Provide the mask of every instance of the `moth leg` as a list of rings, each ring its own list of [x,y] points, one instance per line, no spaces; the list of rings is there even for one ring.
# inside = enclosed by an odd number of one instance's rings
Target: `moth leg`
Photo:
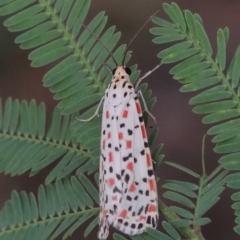
[[[83,122],[87,122],[92,120],[95,116],[98,116],[99,118],[99,110],[103,101],[105,98],[106,97],[102,97],[95,112],[90,118],[86,119],[81,119],[78,117],[76,117],[76,120]]]
[[[148,109],[146,102],[140,89],[137,93],[137,95],[141,97],[143,104],[144,108],[144,112],[145,110],[154,121],[156,124],[156,118],[152,115]]]
[[[137,90],[138,87],[142,80],[147,77],[160,67],[162,64],[161,62],[160,64],[159,64],[151,70],[146,73],[140,78],[138,80],[135,86],[135,90]]]

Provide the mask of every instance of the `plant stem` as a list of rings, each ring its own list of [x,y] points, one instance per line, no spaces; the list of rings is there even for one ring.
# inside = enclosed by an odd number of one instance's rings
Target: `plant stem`
[[[204,240],[206,239],[202,236],[201,232],[197,232],[192,228],[189,226],[185,227],[178,228],[178,230],[186,237],[190,240]],[[166,220],[171,221],[175,220],[179,220],[180,218],[166,206],[163,202],[159,200],[159,208],[160,212],[164,217]]]

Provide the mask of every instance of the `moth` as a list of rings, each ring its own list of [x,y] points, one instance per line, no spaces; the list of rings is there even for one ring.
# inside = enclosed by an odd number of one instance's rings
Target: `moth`
[[[101,150],[99,169],[99,187],[100,203],[99,226],[98,239],[107,239],[109,232],[109,226],[111,225],[123,233],[130,235],[140,234],[146,231],[146,227],[156,228],[157,226],[159,217],[158,212],[158,199],[156,182],[154,172],[150,150],[148,144],[148,140],[141,106],[138,96],[142,97],[145,110],[154,118],[148,110],[141,91],[135,92],[140,82],[147,76],[157,69],[161,64],[157,66],[152,70],[139,79],[135,88],[130,80],[131,70],[124,65],[127,48],[121,66],[117,66],[117,61],[113,58],[117,67],[112,72],[112,80],[105,91],[104,97],[101,100],[94,115],[88,119],[77,119],[81,121],[89,121],[98,114],[100,107],[103,101],[101,140],[100,146]]]

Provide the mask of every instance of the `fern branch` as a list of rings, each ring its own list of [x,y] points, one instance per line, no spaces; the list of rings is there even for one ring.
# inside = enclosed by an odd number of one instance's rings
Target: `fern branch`
[[[173,22],[169,22],[160,18],[154,17],[153,22],[159,26],[151,29],[152,33],[157,36],[152,42],[159,44],[170,42],[180,41],[180,42],[160,52],[157,57],[161,58],[163,63],[177,63],[170,71],[174,79],[178,80],[183,85],[180,90],[182,92],[198,92],[196,96],[190,99],[189,103],[192,105],[198,105],[193,108],[194,113],[207,115],[201,120],[205,124],[214,124],[208,131],[208,134],[214,136],[212,140],[216,145],[214,151],[224,155],[219,159],[219,163],[226,169],[226,174],[228,170],[240,171],[240,130],[239,132],[240,122],[239,118],[240,114],[240,71],[239,67],[240,59],[240,47],[238,47],[230,64],[226,70],[226,48],[229,37],[229,28],[219,29],[217,35],[217,53],[214,59],[211,45],[203,26],[203,22],[201,18],[198,14],[192,14],[189,10],[181,11],[175,2],[171,4],[163,4],[163,8]],[[228,175],[225,179],[227,186],[235,189],[239,189],[239,173],[234,173]],[[236,211],[240,209],[238,206],[238,199],[234,207]],[[240,232],[239,224],[234,230],[239,234]],[[199,186],[202,186],[202,179]],[[214,204],[214,199],[211,203]]]
[[[0,213],[0,237],[3,238],[9,239],[16,234],[18,239],[27,239],[27,235],[31,236],[35,235],[35,239],[54,239],[64,232],[63,239],[65,239],[69,236],[80,226],[91,218],[98,214],[99,209],[94,207],[93,200],[86,192],[87,186],[82,181],[72,176],[70,182],[67,178],[63,181],[58,181],[53,185],[50,184],[46,187],[40,186],[38,190],[38,202],[32,192],[28,195],[25,191],[19,194],[15,191],[12,192],[11,199],[6,202]]]
[[[71,134],[71,126],[72,118],[75,118],[74,115],[72,117],[68,116],[61,117],[59,108],[55,109],[53,114],[51,123],[46,127],[46,118],[45,105],[41,103],[37,106],[35,101],[33,99],[29,105],[26,101],[12,100],[10,97],[6,102],[3,108],[0,101],[0,118],[2,123],[0,127],[0,140],[1,144],[0,151],[1,158],[0,165],[0,171],[13,176],[18,175],[30,170],[30,176],[34,175],[53,162],[60,158],[61,159],[46,179],[46,183],[51,183],[55,178],[60,179],[66,177],[74,171],[78,169],[80,173],[86,162],[91,164],[91,168],[86,168],[81,172],[90,171],[95,172],[98,168],[98,164],[94,166],[92,163],[98,156],[94,157],[82,147]]]

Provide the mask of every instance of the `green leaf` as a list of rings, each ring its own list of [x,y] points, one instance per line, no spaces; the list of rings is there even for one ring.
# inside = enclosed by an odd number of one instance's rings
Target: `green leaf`
[[[216,112],[226,110],[235,107],[237,104],[237,102],[231,100],[227,100],[225,101],[217,102],[204,104],[194,107],[192,111],[195,113],[200,114],[204,114]]]
[[[182,60],[191,56],[199,52],[200,49],[196,48],[191,48],[189,49],[180,51],[167,56],[162,59],[162,63],[172,63]]]
[[[195,64],[181,71],[174,76],[174,79],[178,80],[184,78],[188,77],[196,73],[206,69],[207,68],[211,65],[211,62],[206,61],[204,62],[200,62],[202,63]],[[221,78],[219,76],[219,82]],[[208,85],[206,86],[211,86],[209,85]]]
[[[234,129],[236,127],[240,126],[240,119],[233,119],[235,120],[231,120],[227,122],[222,123],[213,127],[208,130],[208,134],[213,135],[219,134],[220,133],[225,132],[229,130]]]
[[[116,233],[113,234],[113,239],[116,240],[127,240],[127,239],[120,235]]]
[[[189,169],[178,164],[172,162],[166,161],[165,162],[166,164],[176,168],[194,177],[199,178],[200,178],[200,175]]]
[[[220,82],[221,80],[221,78],[217,76],[213,76],[215,77],[210,77],[200,81],[191,83],[189,84],[187,84],[180,88],[180,91],[183,92],[188,92],[197,91],[204,88],[208,87]]]
[[[171,6],[172,6],[172,10],[174,14],[177,21],[176,23],[180,25],[183,31],[186,31],[186,25],[184,17],[181,10],[180,9],[176,3],[172,3]]]
[[[154,42],[152,43],[160,44],[173,42],[185,39],[187,37],[183,34],[169,34],[167,35],[166,35],[154,38],[152,41]]]
[[[162,224],[163,227],[168,234],[175,240],[181,240],[181,238],[177,231],[172,227],[172,225],[165,221],[163,221]]]
[[[156,230],[151,228],[147,228],[147,233],[153,238],[151,239],[155,239],[158,240],[156,239],[167,240],[172,240],[172,238],[171,238],[165,234],[160,232]]]
[[[176,17],[176,13],[174,13],[173,6],[173,4],[169,5],[171,4],[164,3],[163,6],[164,11],[166,12],[173,22],[177,23],[178,25],[178,18]]]
[[[240,69],[239,70],[240,58],[240,46],[239,46],[236,52],[235,57],[235,58],[232,70],[232,87],[235,88],[239,85]]]
[[[234,173],[229,175],[225,178],[228,188],[229,187],[235,189],[240,189],[240,173]]]
[[[184,219],[181,219],[177,220],[173,220],[169,222],[175,227],[178,228],[190,226],[192,223],[192,221],[190,220]]]
[[[4,22],[4,26],[9,27],[16,25],[38,13],[43,10],[44,6],[39,4],[35,5],[34,5],[16,14],[9,18]]]
[[[198,226],[202,226],[207,224],[211,222],[212,221],[208,218],[198,218],[200,219],[195,219],[193,223],[194,225]]]
[[[232,109],[228,109],[230,110],[224,110],[214,113],[211,114],[203,118],[202,121],[204,124],[208,124],[217,123],[217,122],[233,118],[234,117],[238,117],[240,114],[238,110]]]
[[[231,199],[235,201],[240,201],[240,192],[236,192],[238,193],[235,193],[231,195]]]
[[[161,18],[154,16],[151,18],[154,23],[163,27],[170,28],[174,28],[176,27],[175,24],[173,24]]]
[[[221,29],[219,29],[217,33],[217,47],[218,45],[217,57],[219,64],[221,70],[223,71],[225,69],[226,63],[226,41],[224,31]]]
[[[205,213],[213,206],[218,202],[220,198],[218,197],[214,198],[211,198],[208,202],[204,202],[204,204],[203,204],[197,209],[195,214],[200,217],[201,216],[205,215],[203,214]]]
[[[240,134],[240,127],[236,128],[235,128],[220,134],[216,136],[212,139],[212,142],[216,143],[224,141],[236,136]]]
[[[232,95],[232,93],[228,91],[217,91],[215,92],[201,93],[198,95],[190,99],[189,104],[192,105],[203,103],[210,102],[214,101],[221,100],[228,98],[230,98]]]
[[[208,69],[204,70],[200,72],[195,73],[187,77],[180,80],[178,81],[183,84],[191,83],[206,79],[206,78],[210,77],[216,73],[216,70],[212,69]],[[202,93],[202,94],[207,93],[205,92],[210,90],[207,90]],[[188,61],[192,64],[193,62]],[[204,56],[203,54],[200,55]],[[189,58],[188,60],[190,60]],[[223,90],[225,90],[224,88]]]
[[[207,54],[211,56],[213,53],[213,51],[207,35],[202,25],[199,21],[195,21],[194,24],[196,32],[197,35],[200,42],[200,43],[204,49]]]
[[[177,184],[171,183],[165,183],[161,186],[164,188],[178,192],[183,194],[189,197],[193,198],[197,198],[197,196],[194,192],[183,186]]]
[[[166,198],[176,202],[190,208],[194,208],[195,206],[193,202],[187,198],[179,194],[174,192],[167,191],[162,195]]]
[[[0,16],[2,16],[10,14],[20,10],[24,8],[34,2],[36,1],[34,0],[27,0],[23,1],[15,1],[5,5],[6,6],[1,7],[0,10]]]
[[[191,57],[185,60],[174,67],[170,70],[171,75],[172,74],[176,74],[181,73],[182,70],[189,67],[190,64],[199,63],[204,57],[204,55],[202,54],[198,54],[196,55]]]
[[[98,216],[88,225],[89,226],[85,229],[84,234],[85,239],[96,226],[97,226],[99,217]]]
[[[188,48],[192,46],[192,42],[190,41],[185,41],[178,43],[170,47],[165,49],[158,53],[158,55],[156,55],[160,58],[163,58],[176,53],[183,50],[187,50]]]
[[[182,181],[170,180],[166,180],[165,183],[171,183],[186,187],[187,188],[191,190],[197,190],[198,188],[199,187],[195,184],[187,182]]]
[[[179,216],[187,219],[193,219],[193,217],[194,217],[192,213],[182,208],[174,206],[171,206],[168,208]]]

